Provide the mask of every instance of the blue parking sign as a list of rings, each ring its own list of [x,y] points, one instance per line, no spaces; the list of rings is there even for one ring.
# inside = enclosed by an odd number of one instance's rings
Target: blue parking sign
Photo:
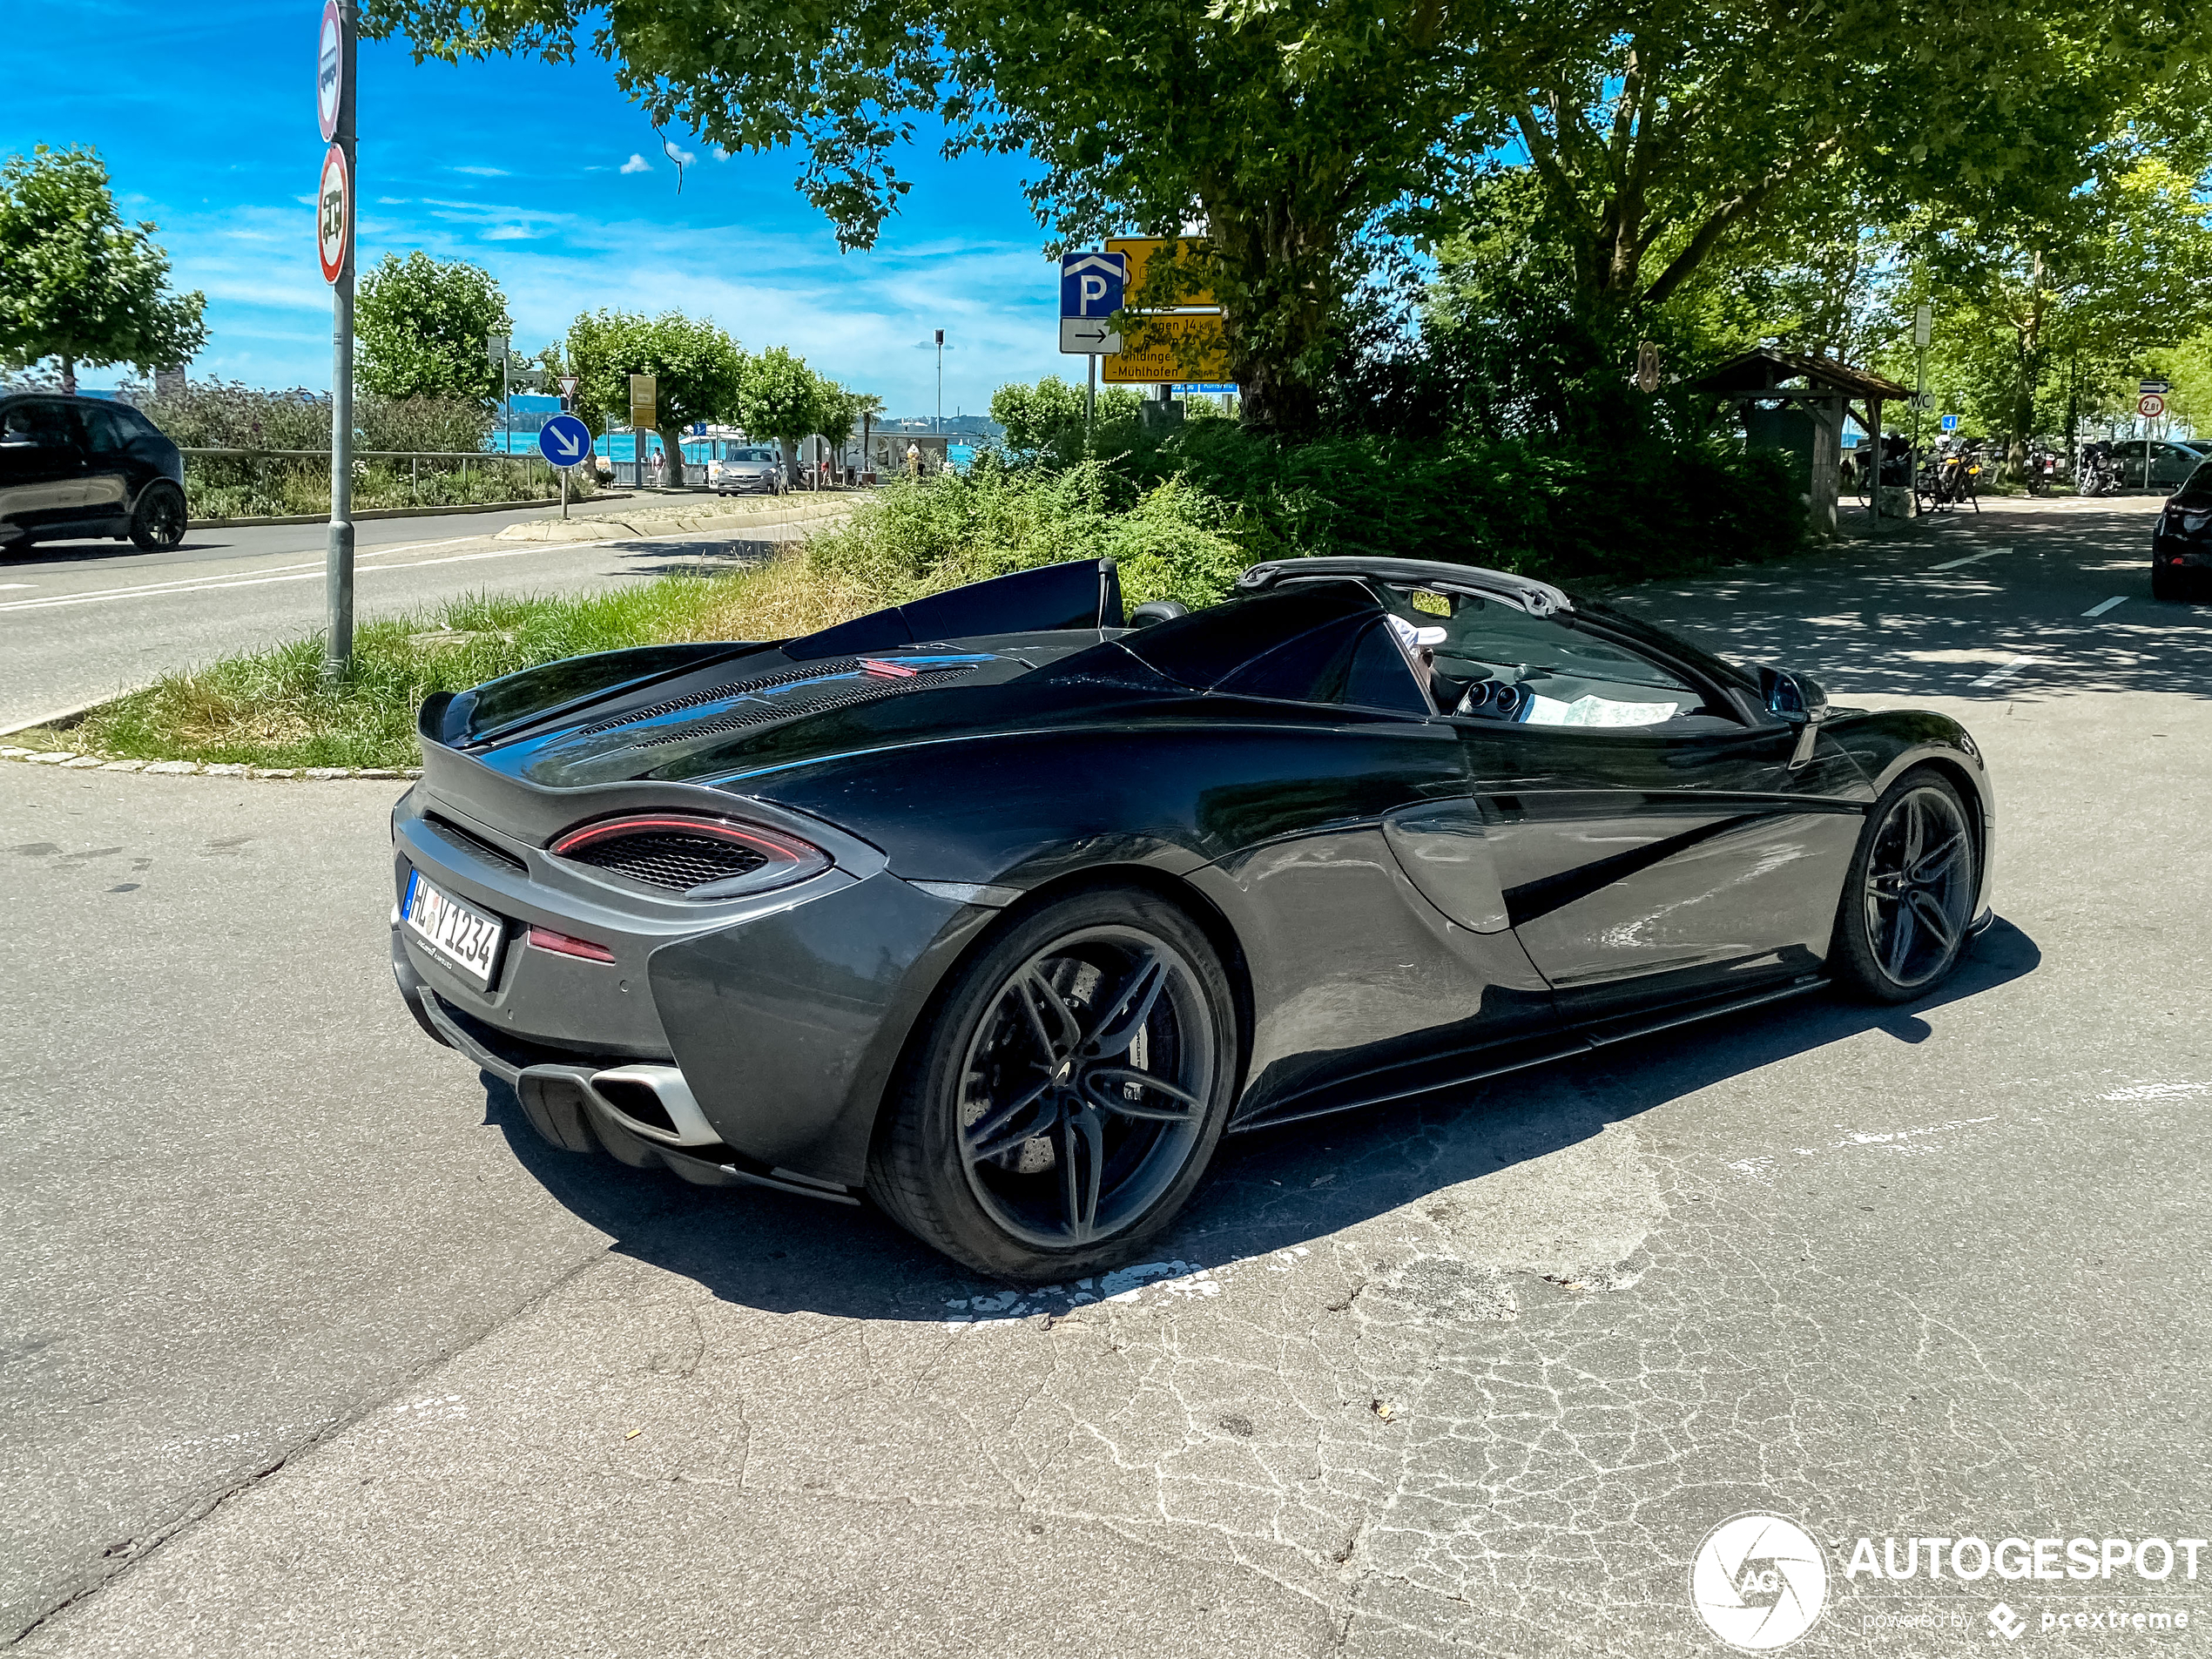
[[[1098,251],[1083,251],[1063,254],[1061,266],[1061,316],[1071,319],[1103,318],[1121,310],[1126,279],[1125,255]]]

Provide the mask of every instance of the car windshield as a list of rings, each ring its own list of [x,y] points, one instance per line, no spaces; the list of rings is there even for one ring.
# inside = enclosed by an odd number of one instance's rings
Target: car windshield
[[[764,448],[743,448],[731,451],[725,458],[732,461],[759,462],[773,462],[777,458],[772,451]]]

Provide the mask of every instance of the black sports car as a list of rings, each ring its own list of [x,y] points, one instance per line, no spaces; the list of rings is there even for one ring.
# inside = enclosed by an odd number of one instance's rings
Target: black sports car
[[[867,1196],[921,1238],[975,1268],[1022,1281],[1085,1275],[1141,1249],[1186,1200],[1223,1134],[1404,1097],[1837,982],[1882,1001],[1914,998],[1950,974],[1986,908],[1994,811],[1982,759],[1965,730],[1938,713],[1833,711],[1808,678],[1741,670],[1620,612],[1519,577],[1440,563],[1317,557],[1257,566],[1215,607],[1140,606],[1125,624],[1112,562],[1076,562],[988,581],[786,642],[649,647],[555,663],[423,705],[424,777],[395,810],[394,972],[424,1029],[509,1082],[547,1139],[713,1185],[756,1184],[848,1204]]]

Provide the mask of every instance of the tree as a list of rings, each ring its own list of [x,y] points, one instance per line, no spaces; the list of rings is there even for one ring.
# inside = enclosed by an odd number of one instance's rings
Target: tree
[[[1934,204],[1982,216],[2058,203],[2094,171],[2095,150],[2123,109],[2205,48],[2212,31],[2155,0],[2098,0],[2087,10],[2037,0],[1993,0],[1966,9],[1945,0],[1826,0],[1810,14],[1797,0],[1644,0],[1628,11],[1608,0],[1569,0],[1527,21],[1521,57],[1495,59],[1514,78],[1490,78],[1550,207],[1552,232],[1571,255],[1578,287],[1592,301],[1629,307],[1662,304],[1731,239],[1843,173],[1858,199],[1891,217]]]
[[[355,307],[355,331],[360,352],[356,375],[364,390],[395,399],[421,397],[495,400],[502,394],[502,374],[487,353],[488,336],[508,334],[511,326],[506,300],[496,280],[483,268],[468,261],[435,260],[417,249],[402,260],[388,253],[361,277]]]
[[[25,368],[50,357],[60,359],[63,390],[74,395],[78,365],[129,364],[142,374],[185,365],[205,343],[204,293],[178,294],[167,288],[169,258],[152,237],[158,227],[150,220],[127,226],[116,209],[105,166],[90,147],[55,151],[41,145],[29,157],[12,155],[0,167],[0,361]]]
[[[1100,0],[1079,11],[1034,0],[945,0],[922,12],[895,0],[834,7],[785,0],[741,12],[728,3],[599,7],[587,0],[371,0],[368,32],[408,34],[418,57],[457,57],[512,51],[567,58],[583,36],[655,122],[681,121],[725,148],[801,147],[803,188],[852,246],[868,245],[905,189],[889,158],[927,116],[948,128],[947,150],[1026,151],[1042,170],[1028,193],[1040,219],[1062,242],[1123,226],[1172,237],[1197,225],[1204,239],[1188,260],[1156,262],[1140,305],[1209,287],[1223,306],[1229,356],[1252,424],[1296,432],[1311,428],[1346,326],[1346,300],[1386,253],[1384,232],[1441,234],[1460,186],[1508,131],[1527,145],[1590,294],[1662,301],[1730,237],[1825,165],[1847,165],[1893,196],[1948,187],[1961,196],[2068,188],[2119,90],[2205,51],[2212,13],[2159,0],[1990,0],[1966,9],[1943,0],[1566,0],[1553,7],[1501,7],[1474,0]]]
[[[739,422],[749,437],[776,439],[780,444],[787,476],[798,476],[797,442],[823,427],[823,381],[808,368],[804,359],[780,347],[772,347],[747,361],[739,407]]]
[[[1043,170],[1028,192],[1041,221],[1062,242],[1126,228],[1172,236],[1201,221],[1208,238],[1189,260],[1155,260],[1145,302],[1210,287],[1224,306],[1229,352],[1254,423],[1303,430],[1315,418],[1316,390],[1336,352],[1341,306],[1376,252],[1368,233],[1379,212],[1411,196],[1443,191],[1496,134],[1492,105],[1473,74],[1479,54],[1464,44],[1493,33],[1482,0],[1416,0],[1410,5],[1326,0],[1291,7],[1241,0],[1105,0],[1076,14],[1053,4],[947,0],[921,19],[900,0],[830,7],[787,0],[743,15],[718,3],[599,9],[586,0],[374,0],[364,24],[373,37],[407,34],[418,57],[456,58],[508,51],[571,57],[580,37],[614,64],[617,81],[657,123],[682,122],[725,149],[801,148],[803,192],[833,220],[843,246],[868,246],[907,188],[890,157],[927,119],[946,125],[948,150],[1027,151]]]
[[[817,428],[828,442],[833,455],[841,455],[864,418],[881,413],[885,404],[880,396],[855,392],[826,377],[819,381]]]
[[[1919,226],[1909,299],[1930,298],[1940,316],[1932,364],[1932,383],[1965,408],[1977,428],[2006,436],[2017,461],[2032,439],[2062,423],[2070,438],[2079,414],[2106,402],[2106,388],[2148,368],[2151,356],[2212,326],[2212,206],[2200,197],[2201,159],[2185,174],[2166,155],[2142,153],[2122,135],[2109,145],[2104,175],[2047,212],[2020,218],[1988,233],[1939,221]]]
[[[605,309],[577,317],[567,336],[570,371],[579,378],[577,408],[586,419],[606,427],[625,425],[629,418],[629,376],[638,373],[655,375],[659,435],[671,466],[681,459],[683,428],[698,421],[726,421],[736,418],[744,392],[747,362],[737,342],[709,320],[694,320],[672,310],[656,318]]]

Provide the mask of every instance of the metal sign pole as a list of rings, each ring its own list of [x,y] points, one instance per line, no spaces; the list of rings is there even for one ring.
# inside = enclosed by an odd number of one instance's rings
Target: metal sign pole
[[[1088,354],[1086,421],[1087,428],[1095,426],[1096,415],[1097,368],[1098,359],[1096,354]]]
[[[351,519],[351,494],[355,264],[354,241],[359,184],[356,160],[355,86],[357,7],[354,0],[336,0],[340,27],[340,84],[336,129],[332,139],[343,152],[347,181],[344,266],[333,288],[333,375],[330,518],[326,557],[327,634],[322,678],[327,683],[342,679],[349,673],[353,657],[354,553],[354,528]]]

